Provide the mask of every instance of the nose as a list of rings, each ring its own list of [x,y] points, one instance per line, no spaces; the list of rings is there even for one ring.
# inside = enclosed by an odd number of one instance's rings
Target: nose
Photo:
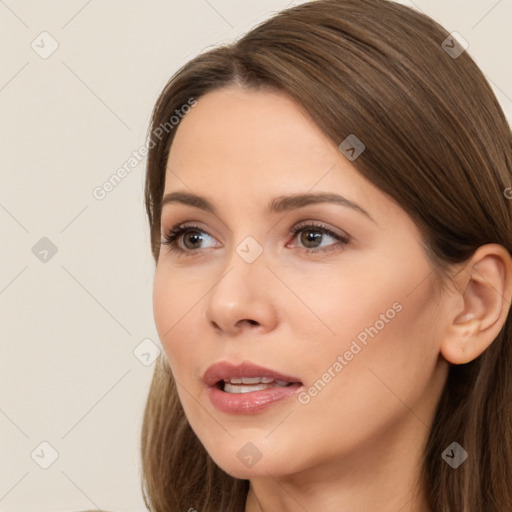
[[[278,319],[275,300],[276,296],[273,292],[272,279],[273,275],[266,266],[266,261],[263,254],[251,263],[245,262],[233,249],[233,254],[211,290],[207,295],[205,315],[208,323],[220,334],[234,336],[246,333],[263,333],[275,329]]]

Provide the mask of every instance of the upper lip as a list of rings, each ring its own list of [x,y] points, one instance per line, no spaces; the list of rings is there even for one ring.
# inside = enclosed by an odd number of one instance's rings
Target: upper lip
[[[203,381],[209,386],[214,386],[221,381],[228,381],[232,379],[246,377],[265,377],[293,383],[301,383],[300,379],[295,377],[286,375],[271,369],[260,366],[251,362],[243,362],[239,365],[228,362],[217,362],[209,367],[203,375]]]

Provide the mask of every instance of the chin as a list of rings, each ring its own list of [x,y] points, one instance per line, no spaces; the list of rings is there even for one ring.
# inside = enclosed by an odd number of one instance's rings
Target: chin
[[[236,478],[247,479],[272,476],[276,477],[294,473],[297,469],[297,463],[290,454],[285,451],[282,443],[274,444],[264,437],[269,434],[262,432],[260,436],[241,436],[221,444],[217,440],[213,440],[214,446],[213,450],[207,450],[209,454],[217,465],[225,472]]]

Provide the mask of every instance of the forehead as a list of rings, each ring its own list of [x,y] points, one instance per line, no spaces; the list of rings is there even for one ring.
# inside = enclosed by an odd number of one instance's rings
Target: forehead
[[[338,149],[294,101],[281,92],[265,90],[254,90],[231,87],[214,91],[199,98],[198,103],[183,119],[178,127],[170,150],[166,172],[166,190],[180,177],[195,183],[210,184],[223,179],[225,184],[254,186],[269,181],[289,186],[310,187],[324,175],[334,174],[329,172],[335,166],[342,169],[357,179],[358,173],[340,153]]]
[[[169,154],[166,172],[164,195],[175,191],[188,191],[210,199],[212,203],[233,211],[240,211],[252,201],[265,207],[276,196],[309,192],[336,192],[361,205],[374,219],[400,216],[406,214],[394,201],[378,189],[359,172],[293,99],[279,91],[246,89],[230,86],[209,93],[199,98],[197,105],[186,114],[178,126]]]
[[[245,161],[248,166],[248,156],[253,162],[256,155],[262,160],[283,157],[295,160],[299,157],[317,157],[326,150],[326,138],[310,118],[303,113],[298,105],[282,93],[265,90],[242,89],[237,87],[228,87],[211,92],[198,99],[197,105],[184,118],[178,127],[170,152],[169,160],[179,159],[187,162],[208,159],[225,163]]]

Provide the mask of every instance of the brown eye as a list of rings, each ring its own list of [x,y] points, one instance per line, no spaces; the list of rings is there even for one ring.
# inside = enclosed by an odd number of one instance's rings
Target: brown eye
[[[349,243],[350,239],[349,235],[335,233],[334,231],[325,226],[313,224],[302,224],[292,229],[292,232],[298,240],[298,246],[307,252],[325,252],[331,250],[340,248]],[[333,242],[329,243],[329,239],[333,240]]]
[[[171,251],[184,254],[192,255],[200,253],[200,249],[207,249],[213,247],[215,244],[215,239],[198,226],[186,225],[178,225],[170,230],[161,241],[161,245],[167,245]],[[204,245],[209,239],[213,242],[208,245]]]
[[[322,243],[322,238],[326,235],[318,230],[309,229],[302,231],[300,236],[301,242],[306,248],[316,248],[320,246],[316,244]]]
[[[191,230],[186,230],[188,231],[183,233],[183,245],[188,249],[192,250],[198,248],[203,240],[203,237],[199,231]]]

